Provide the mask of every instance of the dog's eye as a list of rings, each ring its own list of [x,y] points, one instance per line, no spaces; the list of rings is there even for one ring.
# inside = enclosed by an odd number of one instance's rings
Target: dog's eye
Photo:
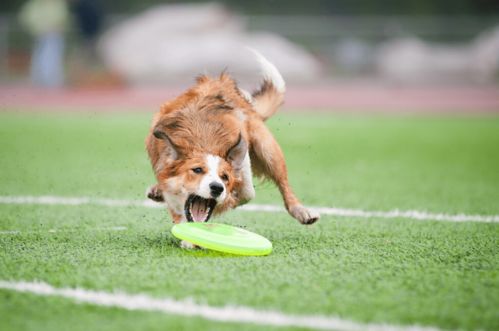
[[[203,173],[203,169],[200,167],[195,167],[197,168],[193,168],[192,171],[197,174],[201,174]]]
[[[224,173],[221,177],[222,180],[224,181],[228,181],[229,178],[227,174]]]

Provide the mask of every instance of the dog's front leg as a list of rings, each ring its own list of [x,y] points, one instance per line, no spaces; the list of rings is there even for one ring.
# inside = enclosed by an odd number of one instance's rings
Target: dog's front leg
[[[169,209],[170,213],[172,217],[174,223],[177,224],[182,223],[187,221],[184,214],[180,214],[176,211],[170,208]],[[181,239],[180,243],[180,247],[184,249],[194,249],[201,248],[201,247],[187,241]]]
[[[182,223],[187,221],[184,215],[185,214],[180,214],[176,211],[170,208],[169,209],[170,213],[172,217],[174,223],[177,224]],[[199,248],[199,246],[184,240],[180,240],[180,247],[184,249],[194,249]]]
[[[158,184],[150,186],[146,192],[146,196],[150,199],[157,202],[165,202],[162,190],[160,189]]]
[[[268,129],[265,127],[264,122],[252,122],[251,133],[252,159],[255,169],[269,178],[277,185],[283,198],[285,206],[290,215],[303,224],[311,224],[316,222],[321,217],[318,213],[303,206],[292,190],[288,182],[287,171],[284,156],[280,147]]]
[[[159,185],[153,185],[147,190],[146,194],[148,198],[154,201],[159,202],[165,202],[164,196],[162,191],[159,187]],[[187,221],[184,214],[178,210],[173,209],[169,207],[168,208],[171,216],[174,223],[177,224]],[[198,248],[198,246],[189,242],[182,240],[180,243],[180,247],[186,249],[193,249]]]

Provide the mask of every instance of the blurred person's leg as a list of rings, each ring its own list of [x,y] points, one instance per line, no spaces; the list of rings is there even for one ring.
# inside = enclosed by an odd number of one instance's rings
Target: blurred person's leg
[[[98,60],[98,56],[96,48],[96,40],[94,39],[89,39],[87,38],[82,40],[79,49],[79,54],[84,65],[87,69],[93,69],[98,66],[99,61]]]
[[[37,85],[42,85],[43,79],[43,64],[42,57],[45,39],[44,36],[38,36],[35,41],[34,46],[31,57],[30,77],[32,84]]]
[[[31,77],[32,81],[35,85],[46,87],[59,87],[63,85],[64,81],[64,40],[62,34],[53,33],[37,38],[32,60]]]

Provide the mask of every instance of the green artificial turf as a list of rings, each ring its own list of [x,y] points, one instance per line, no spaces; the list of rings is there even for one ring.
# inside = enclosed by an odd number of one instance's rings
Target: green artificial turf
[[[239,257],[201,250],[183,251],[169,232],[171,223],[165,210],[136,207],[0,205],[0,231],[16,230],[20,232],[0,234],[0,280],[40,280],[57,287],[80,287],[105,291],[122,290],[128,293],[145,293],[155,297],[192,298],[196,301],[218,306],[233,304],[281,311],[286,313],[330,315],[365,323],[413,324],[434,326],[446,329],[476,329],[493,330],[499,328],[499,225],[483,223],[452,223],[403,219],[370,219],[324,216],[318,224],[308,227],[299,224],[284,213],[231,211],[216,221],[243,226],[268,238],[274,243],[274,251],[269,257]],[[460,118],[315,115],[280,115],[268,123],[285,152],[293,188],[306,204],[373,210],[410,209],[450,213],[499,214],[499,117],[464,117]],[[151,115],[125,114],[32,114],[0,112],[0,195],[47,195],[142,199],[146,187],[154,182],[143,144]],[[0,330],[65,330],[80,322],[79,328],[117,330],[160,329],[269,329],[248,324],[225,324],[192,318],[74,304],[70,300],[0,290]],[[278,192],[268,183],[258,183],[255,202],[281,204]],[[115,226],[125,227],[122,231],[111,230]]]

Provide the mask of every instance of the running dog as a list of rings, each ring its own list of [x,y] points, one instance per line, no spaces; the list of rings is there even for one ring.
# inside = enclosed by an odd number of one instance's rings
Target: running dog
[[[279,189],[288,213],[303,224],[312,224],[320,218],[319,214],[304,207],[292,191],[288,181],[286,165],[282,150],[263,122],[275,113],[283,102],[285,89],[285,83],[277,68],[258,52],[253,51],[262,69],[264,81],[255,93],[251,94],[239,88],[234,80],[225,72],[215,79],[204,75],[197,78],[197,83],[178,97],[164,103],[153,119],[151,128],[146,140],[146,148],[158,183],[148,189],[147,196],[152,200],[166,203],[174,223],[187,222],[207,222],[210,217],[246,203],[254,197],[253,174],[273,181]]]

